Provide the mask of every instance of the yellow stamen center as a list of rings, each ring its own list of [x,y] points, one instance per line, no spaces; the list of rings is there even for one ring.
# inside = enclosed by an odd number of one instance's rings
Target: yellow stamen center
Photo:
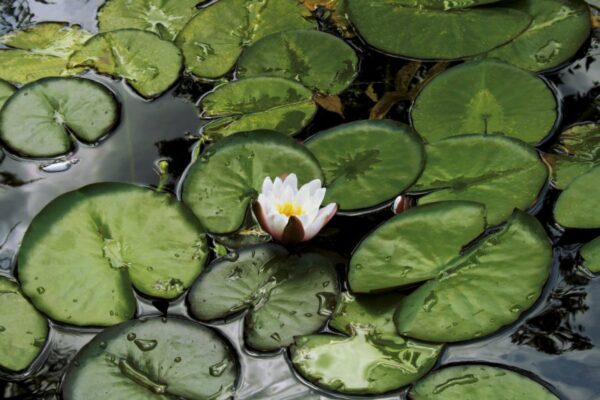
[[[303,211],[302,206],[291,202],[284,202],[286,203],[278,204],[276,206],[279,213],[284,215],[288,217],[295,216],[299,216],[303,214]]]

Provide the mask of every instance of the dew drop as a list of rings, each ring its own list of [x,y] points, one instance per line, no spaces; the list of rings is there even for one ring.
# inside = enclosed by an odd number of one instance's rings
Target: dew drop
[[[174,360],[175,363],[180,363],[182,360],[182,358],[180,357],[176,357]]]
[[[55,173],[64,172],[70,169],[75,164],[79,163],[79,159],[75,158],[70,160],[61,160],[48,163],[40,165],[39,169],[45,172],[50,173]]]
[[[272,339],[278,342],[281,342],[281,338],[279,334],[277,333],[272,333],[274,334],[270,335],[271,339]]]
[[[134,339],[134,343],[140,350],[145,352],[153,350],[157,346],[158,342],[155,340],[136,339],[135,341]]]
[[[211,376],[216,377],[218,377],[222,375],[228,367],[229,365],[229,360],[227,359],[223,359],[222,361],[218,363],[213,365],[209,368],[209,372]]]
[[[129,333],[127,336],[127,340],[130,341],[134,341],[136,338],[136,334],[134,333]]]
[[[4,326],[0,326],[0,332],[2,332],[6,331],[6,328]]]
[[[45,288],[40,286],[40,288],[39,286],[36,290],[39,295],[40,293],[40,295],[45,293]]]

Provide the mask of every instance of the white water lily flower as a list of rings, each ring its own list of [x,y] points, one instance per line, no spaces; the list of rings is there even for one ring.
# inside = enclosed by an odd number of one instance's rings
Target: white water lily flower
[[[298,189],[298,182],[296,174],[290,174],[283,180],[277,176],[273,182],[269,176],[263,182],[262,191],[254,205],[254,212],[262,228],[276,240],[285,243],[291,244],[309,240],[316,236],[319,232],[333,217],[337,211],[337,204],[333,203],[329,204],[323,208],[319,208],[325,197],[326,190],[318,179],[310,182]]]

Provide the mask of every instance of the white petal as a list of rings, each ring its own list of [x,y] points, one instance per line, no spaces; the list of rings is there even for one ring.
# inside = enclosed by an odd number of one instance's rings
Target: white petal
[[[269,227],[269,232],[276,240],[281,240],[285,228],[289,220],[289,218],[281,214],[277,213],[277,214],[270,215],[267,219]]]
[[[284,181],[284,186],[286,186],[292,188],[295,193],[298,189],[298,180],[296,174],[292,173],[287,176]]]
[[[319,207],[320,207],[325,197],[326,191],[325,187],[320,189],[318,189],[313,195],[311,201],[315,202],[318,206]]]
[[[316,179],[302,186],[303,187],[299,190],[302,191],[307,191],[307,193],[311,196],[319,189],[322,187],[322,182],[318,179]]]
[[[331,203],[319,211],[318,215],[310,225],[304,226],[305,232],[304,242],[310,240],[318,234],[322,229],[333,217],[337,211],[337,204]]]
[[[262,191],[261,193],[266,194],[268,194],[272,192],[273,188],[273,183],[270,177],[266,177],[264,181],[263,180]]]

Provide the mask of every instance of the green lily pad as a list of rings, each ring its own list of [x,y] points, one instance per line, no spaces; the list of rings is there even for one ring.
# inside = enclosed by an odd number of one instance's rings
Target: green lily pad
[[[240,251],[235,259],[229,256],[219,259],[210,266],[190,291],[189,298],[192,314],[201,321],[208,321],[226,318],[247,309],[244,335],[246,346],[262,351],[270,351],[291,345],[295,336],[309,334],[321,329],[334,310],[339,292],[334,263],[322,255],[309,253],[298,255],[289,255],[284,248],[273,245],[263,245],[244,249]]]
[[[560,189],[564,189],[578,177],[588,172],[596,166],[600,164],[600,125],[596,124],[585,124],[575,126],[561,133],[558,142],[551,149],[551,153],[543,155],[545,159],[550,165],[552,170],[554,183]]]
[[[361,121],[345,124],[319,133],[308,140],[306,145],[319,161],[324,172],[327,186],[325,202],[337,202],[342,211],[370,208],[391,200],[413,184],[422,172],[425,162],[423,145],[421,140],[409,126],[387,120],[385,121]]]
[[[426,146],[427,160],[425,170],[412,190],[417,191],[434,191],[419,199],[419,204],[423,204],[448,200],[463,200],[479,202],[486,205],[488,223],[493,226],[506,220],[515,208],[525,210],[532,206],[547,181],[548,175],[547,168],[534,149],[515,139],[493,135],[488,136],[470,135],[461,137],[449,138]]]
[[[281,78],[269,77],[254,77],[225,84],[218,87],[212,92],[202,98],[200,105],[203,117],[215,119],[208,122],[203,128],[203,134],[212,139],[216,139],[236,133],[257,130],[269,130],[289,135],[296,134],[310,122],[317,110],[311,91],[299,83]]]
[[[396,330],[393,319],[394,313],[399,303],[404,297],[404,295],[395,293],[389,293],[377,295],[354,295],[348,292],[343,292],[339,302],[329,324],[333,328],[341,332],[351,335],[355,332],[357,327],[367,327],[368,329],[387,334],[395,334]]]
[[[148,31],[156,33],[163,39],[173,41],[188,22],[198,11],[197,6],[200,0],[107,0],[98,11],[99,32],[104,32],[130,28]]]
[[[580,254],[584,261],[584,266],[594,273],[600,273],[600,237],[588,243],[581,248]]]
[[[553,395],[550,391],[538,383],[518,373],[507,369],[482,365],[460,365],[441,369],[429,375],[415,386],[410,392],[409,396],[411,400],[479,400],[483,399],[506,400],[524,399],[531,400],[558,400],[557,396]]]
[[[64,23],[54,22],[43,22],[23,30],[0,36],[0,42],[10,48],[0,50],[0,78],[14,83],[23,84],[47,77],[76,75],[83,71],[81,68],[68,68],[67,63],[68,57],[83,46],[83,45],[92,35],[77,25],[70,26]]]
[[[531,21],[531,17],[527,13],[514,9],[497,6],[476,7],[451,11],[404,6],[408,0],[347,0],[347,6],[350,19],[364,40],[370,45],[384,52],[409,58],[445,60],[462,59],[487,52],[513,39],[527,28]]]
[[[179,78],[182,68],[183,58],[180,50],[172,42],[162,39],[154,33],[133,29],[123,29],[96,35],[86,43],[84,47],[72,55],[69,61],[69,67],[88,67],[96,69],[99,73],[124,78],[133,89],[146,98],[150,98],[160,95],[174,84]]]
[[[383,334],[359,328],[352,337],[347,337],[328,334],[305,336],[298,338],[291,348],[291,361],[298,372],[307,380],[322,388],[346,394],[382,394],[402,387],[415,381],[424,375],[434,366],[443,346],[423,343],[388,334]]]
[[[434,277],[459,255],[462,248],[482,234],[486,228],[485,217],[485,208],[482,204],[460,201],[447,201],[418,207],[407,210],[383,224],[359,244],[351,259],[348,280],[352,291],[359,293],[378,292],[428,280]]]
[[[575,179],[560,195],[555,206],[554,212],[555,220],[561,225],[566,228],[578,228],[589,229],[600,228],[600,213],[598,213],[598,204],[600,204],[600,166],[596,166],[588,172]]]
[[[91,185],[62,195],[53,201],[35,217],[24,238],[18,258],[18,271],[24,292],[38,309],[57,321],[80,326],[109,326],[130,319],[137,309],[133,288],[145,295],[165,299],[172,299],[182,294],[200,273],[207,257],[206,239],[201,227],[189,210],[171,196],[130,184],[105,183]]]
[[[412,121],[417,132],[430,143],[447,137],[465,134],[484,134],[493,133],[515,137],[532,144],[538,143],[552,131],[557,118],[557,102],[552,91],[543,80],[529,72],[499,61],[485,60],[460,65],[441,74],[432,80],[418,95],[411,112]]]
[[[29,157],[52,157],[68,153],[73,147],[72,136],[85,143],[92,143],[96,142],[112,131],[118,123],[119,115],[119,107],[114,95],[109,89],[94,81],[78,78],[46,78],[24,86],[7,101],[0,112],[0,140],[12,152]]]
[[[507,44],[490,52],[488,56],[506,61],[512,64],[531,71],[541,71],[559,66],[574,56],[588,38],[591,30],[591,19],[589,7],[581,0],[521,0],[514,5],[515,9],[525,12],[533,17],[533,22],[524,32]]]
[[[17,284],[6,278],[0,276],[0,307],[2,311],[0,315],[0,367],[16,372],[26,369],[38,356],[44,347],[48,334],[48,325],[46,319],[39,313],[35,309],[22,294]]]
[[[62,392],[64,400],[93,400],[110,399],[114,400],[191,399],[230,399],[233,394],[239,370],[234,351],[229,344],[212,330],[190,321],[173,318],[152,318],[127,322],[102,332],[80,351],[69,368],[62,386]]]
[[[198,14],[186,25],[177,38],[177,43],[182,50],[185,57],[185,64],[188,71],[201,78],[218,78],[224,75],[233,68],[244,48],[248,47],[263,37],[276,32],[299,29],[316,29],[316,23],[308,20],[303,15],[305,8],[295,0],[220,0],[200,10]]]
[[[298,81],[307,87],[315,91],[335,95],[341,93],[350,85],[357,75],[358,63],[358,58],[353,48],[337,37],[327,33],[311,30],[296,30],[280,32],[264,37],[245,50],[239,60],[237,71],[238,77],[269,76],[275,76]]]
[[[235,231],[242,225],[249,207],[256,198],[266,177],[274,178],[283,174],[296,173],[300,186],[314,179],[324,179],[318,162],[307,149],[290,138],[270,132],[256,132],[240,133],[225,138],[205,150],[200,159],[191,166],[183,183],[182,196],[183,200],[193,211],[205,227],[212,233],[223,234]]]
[[[10,96],[15,93],[17,89],[13,86],[7,82],[0,80],[0,110],[6,102]]]
[[[541,224],[532,216],[517,210],[501,231],[489,235],[458,257],[446,263],[441,271],[431,280],[406,297],[401,303],[395,316],[395,321],[399,334],[432,342],[458,342],[488,335],[517,320],[523,311],[531,307],[540,295],[549,276],[552,259],[552,247]]]

